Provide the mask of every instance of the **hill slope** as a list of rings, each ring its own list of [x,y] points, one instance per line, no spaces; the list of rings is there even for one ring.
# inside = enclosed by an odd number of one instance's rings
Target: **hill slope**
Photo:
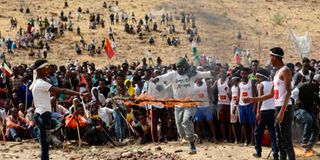
[[[188,41],[188,36],[182,29],[179,19],[179,15],[182,11],[196,14],[196,21],[202,41],[199,45],[199,52],[218,57],[221,62],[231,62],[233,48],[238,45],[245,49],[250,49],[253,54],[253,58],[259,58],[258,54],[259,48],[259,38],[258,33],[261,32],[261,59],[262,61],[268,57],[268,48],[275,46],[280,46],[284,48],[287,54],[286,61],[294,61],[299,60],[299,56],[296,52],[289,38],[288,31],[288,27],[293,28],[299,36],[308,30],[312,40],[312,45],[311,58],[320,58],[317,54],[319,47],[318,43],[320,38],[320,33],[317,27],[320,21],[320,12],[316,9],[319,8],[320,2],[313,0],[298,1],[294,0],[203,0],[179,0],[175,1],[165,0],[122,0],[119,4],[120,11],[125,10],[131,18],[131,12],[135,12],[137,19],[150,12],[157,17],[157,22],[160,23],[160,14],[169,12],[173,13],[176,26],[177,33],[169,37],[179,36],[181,40],[181,45],[177,48],[167,45],[165,40],[162,40],[161,33],[147,33],[144,40],[139,40],[137,35],[130,35],[124,32],[124,25],[118,25],[112,26],[116,41],[117,47],[116,56],[111,63],[119,63],[126,59],[130,61],[139,60],[145,56],[145,52],[149,49],[153,51],[154,57],[159,56],[163,58],[165,63],[173,63],[177,57],[187,54],[191,57],[191,45]],[[0,30],[3,36],[7,35],[7,30],[9,35],[14,38],[18,29],[10,30],[10,17],[12,16],[18,20],[18,27],[26,28],[28,18],[39,16],[48,18],[54,15],[56,20],[62,9],[66,15],[71,10],[75,29],[79,24],[83,36],[86,42],[90,42],[94,39],[100,43],[103,38],[107,37],[109,25],[109,10],[102,7],[104,0],[68,0],[69,8],[63,8],[64,0],[2,0],[0,3]],[[110,61],[104,54],[93,57],[88,56],[86,51],[83,56],[77,56],[74,50],[75,43],[79,42],[80,38],[75,32],[66,32],[65,36],[61,37],[50,43],[52,49],[49,53],[48,58],[51,63],[65,63],[69,57],[81,61],[87,60],[98,63],[98,66],[106,66]],[[78,7],[89,8],[91,13],[99,13],[106,22],[106,28],[99,27],[94,30],[89,29],[89,14],[83,14],[80,21],[76,21],[76,12]],[[6,55],[11,63],[31,63],[35,60],[28,57],[29,50],[22,50],[20,49],[15,51],[14,55]],[[286,16],[285,21],[280,25],[275,24],[274,17],[276,14]],[[145,42],[150,34],[155,35],[156,45],[149,45]],[[31,10],[31,14],[19,13],[20,6],[29,6]],[[241,41],[236,37],[240,31],[242,36]],[[106,0],[107,4],[114,4],[114,2]],[[163,31],[164,25],[160,26]]]

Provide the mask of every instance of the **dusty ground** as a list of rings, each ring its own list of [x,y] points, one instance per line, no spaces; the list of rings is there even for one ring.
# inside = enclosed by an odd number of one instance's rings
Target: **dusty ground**
[[[77,144],[65,146],[65,149],[57,150],[50,150],[51,159],[56,160],[84,160],[91,159],[89,160],[108,159],[141,159],[145,160],[156,159],[162,160],[167,159],[173,159],[177,160],[179,159],[202,160],[208,159],[213,160],[249,160],[256,159],[252,157],[252,153],[254,153],[254,146],[245,147],[241,147],[237,144],[229,144],[231,143],[219,144],[205,143],[198,146],[198,154],[194,155],[189,155],[186,153],[188,150],[188,146],[184,145],[182,146],[176,142],[170,142],[167,144],[155,145],[151,144],[140,146],[142,145],[130,145],[119,148],[111,148],[107,146],[97,147],[90,147],[83,144],[80,150],[77,149]],[[12,142],[0,146],[0,159],[4,160],[21,159],[33,160],[34,159],[39,159],[40,148],[36,142],[30,142],[18,143]],[[298,159],[303,160],[316,160],[320,159],[320,155],[316,155],[311,157],[301,157],[300,153],[296,151]],[[263,147],[262,159],[266,159],[270,150],[270,148]],[[320,146],[319,145],[314,149],[320,154]]]
[[[158,17],[163,13],[170,12],[177,16],[182,11],[195,13],[197,18],[196,22],[199,29],[199,33],[202,38],[202,42],[199,46],[200,53],[204,53],[218,57],[223,62],[230,62],[232,59],[232,52],[234,47],[238,45],[253,52],[253,58],[259,58],[258,54],[259,48],[258,33],[261,33],[261,62],[266,63],[265,59],[268,58],[268,49],[275,46],[280,46],[284,48],[287,54],[286,61],[298,61],[299,57],[289,39],[288,31],[288,27],[293,28],[298,35],[304,34],[305,31],[309,31],[312,39],[312,45],[311,58],[320,58],[318,54],[320,35],[318,28],[320,14],[318,10],[320,2],[316,0],[304,0],[302,1],[292,0],[183,0],[121,0],[119,6],[120,11],[124,10],[131,14],[133,10],[138,18],[149,12]],[[179,36],[183,43],[177,48],[167,46],[165,41],[160,37],[160,33],[155,34],[156,45],[152,46],[146,44],[146,40],[138,40],[137,35],[133,36],[127,34],[123,31],[124,27],[120,25],[113,26],[117,46],[116,57],[110,61],[104,54],[96,57],[90,57],[86,55],[80,56],[76,56],[74,49],[74,45],[81,38],[74,33],[68,33],[63,37],[50,44],[54,48],[49,54],[49,62],[54,63],[65,64],[68,58],[78,59],[80,61],[88,60],[94,62],[99,66],[105,66],[110,63],[119,63],[126,59],[130,61],[139,60],[144,57],[146,50],[151,49],[154,53],[154,57],[159,56],[163,57],[166,64],[174,62],[177,57],[187,55],[191,56],[191,46],[187,41],[187,35],[183,33],[179,20],[175,20],[178,33],[172,36]],[[7,36],[6,32],[10,33],[11,37],[15,37],[16,30],[9,31],[9,19],[11,16],[18,19],[18,27],[26,28],[27,19],[38,15],[43,17],[58,16],[62,9],[65,14],[72,10],[72,17],[76,17],[76,10],[79,6],[84,9],[89,8],[90,12],[100,13],[106,21],[106,28],[102,29],[99,25],[96,30],[88,30],[88,14],[84,14],[79,22],[73,19],[75,29],[79,24],[82,33],[86,41],[89,42],[93,39],[101,40],[107,36],[109,25],[109,13],[106,9],[102,8],[103,1],[106,1],[108,5],[113,1],[110,0],[69,0],[69,8],[63,8],[64,0],[0,0],[0,30],[3,36]],[[29,51],[19,50],[13,55],[7,55],[10,62],[15,63],[31,63],[35,60],[28,58]],[[286,17],[285,22],[280,25],[276,25],[273,17],[278,13]],[[29,6],[32,13],[27,15],[19,12],[20,6]],[[237,39],[238,31],[243,35],[241,40]]]

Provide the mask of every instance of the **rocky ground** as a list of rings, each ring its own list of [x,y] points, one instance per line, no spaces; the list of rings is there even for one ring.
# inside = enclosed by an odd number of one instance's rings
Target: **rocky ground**
[[[250,160],[255,159],[251,156],[254,150],[254,146],[242,147],[238,144],[234,144],[226,143],[222,144],[204,143],[198,145],[198,154],[194,155],[187,155],[188,145],[181,145],[176,142],[170,142],[166,144],[155,145],[151,144],[144,145],[132,144],[126,146],[114,148],[110,146],[94,146],[90,147],[83,143],[79,150],[77,144],[71,144],[69,145],[65,144],[64,149],[56,149],[50,150],[50,159],[55,160],[106,160],[118,160],[122,159],[137,160],[180,160],[184,159],[197,160]],[[39,155],[40,151],[39,146],[35,141],[25,141],[21,143],[11,142],[4,145],[0,145],[0,159],[2,160],[29,159],[27,160],[39,159]],[[316,160],[320,159],[320,155],[316,153],[312,156],[304,158],[302,150],[295,146],[296,153],[299,160]],[[270,148],[264,147],[263,150],[261,159],[267,159]],[[320,153],[320,144],[315,147],[316,152]]]

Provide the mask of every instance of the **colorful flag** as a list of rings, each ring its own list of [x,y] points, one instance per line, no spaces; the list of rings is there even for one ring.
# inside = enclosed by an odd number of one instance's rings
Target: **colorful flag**
[[[8,66],[6,62],[3,62],[1,66],[1,70],[5,75],[6,77],[10,77],[11,76],[13,72],[9,66]]]
[[[106,39],[105,41],[104,48],[106,53],[111,60],[112,58],[115,54],[113,49],[111,45],[111,41],[110,43],[109,39]]]

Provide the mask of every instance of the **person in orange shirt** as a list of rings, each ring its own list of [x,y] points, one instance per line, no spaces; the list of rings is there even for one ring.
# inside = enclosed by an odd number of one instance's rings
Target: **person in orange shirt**
[[[65,132],[67,140],[78,140],[77,125],[79,128],[80,132],[80,136],[81,138],[85,130],[86,124],[86,119],[80,114],[84,112],[83,109],[83,108],[81,104],[80,103],[77,107],[76,105],[76,110],[71,114],[67,116],[66,115],[65,122],[66,132]]]
[[[36,138],[36,133],[34,129],[34,125],[29,125],[28,121],[22,117],[20,117],[18,113],[20,111],[16,108],[12,108],[11,107],[10,112],[11,115],[7,117],[6,122],[6,137],[8,141],[14,141],[21,142],[22,139],[35,138]]]

